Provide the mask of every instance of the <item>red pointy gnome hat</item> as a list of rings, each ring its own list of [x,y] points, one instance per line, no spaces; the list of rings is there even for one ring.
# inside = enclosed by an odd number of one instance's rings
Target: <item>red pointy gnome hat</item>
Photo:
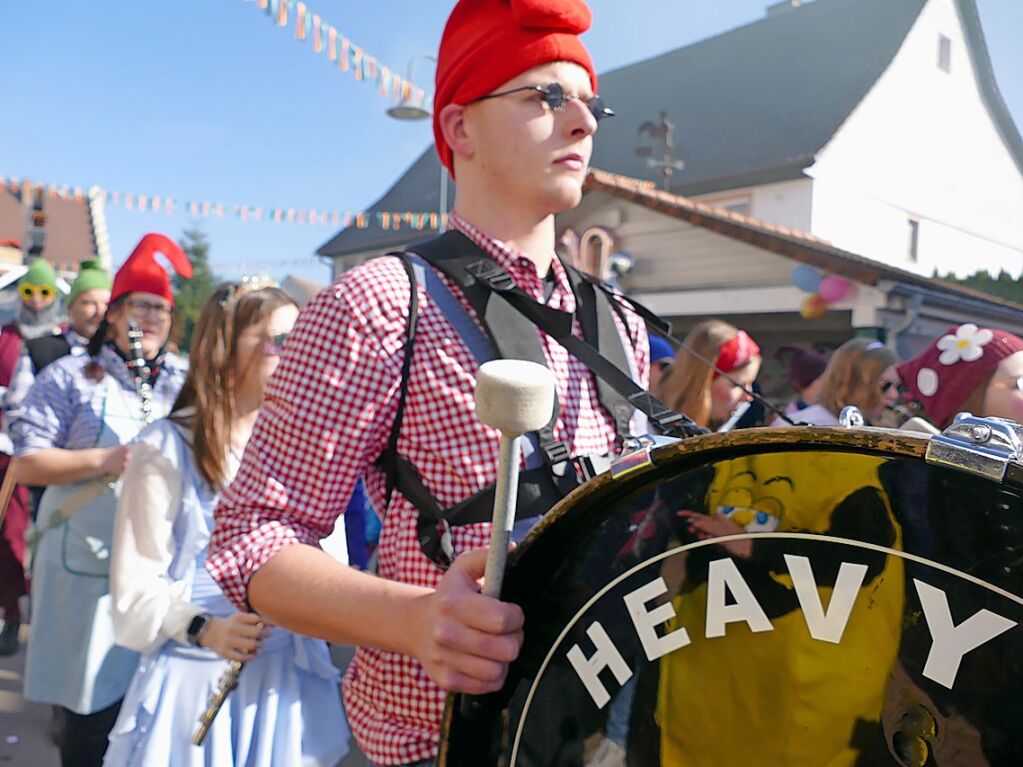
[[[578,36],[590,28],[591,11],[583,0],[459,0],[449,18],[441,41],[436,74],[433,120],[436,147],[442,163],[454,175],[452,151],[445,141],[439,123],[439,116],[443,108],[451,103],[463,105],[490,93],[507,81],[537,66],[560,61],[577,63],[589,72],[593,93],[597,93],[597,76],[590,55]]]
[[[112,286],[111,303],[120,297],[133,292],[145,292],[161,296],[172,304],[174,303],[170,278],[166,269],[155,259],[154,254],[158,252],[167,257],[177,274],[186,279],[191,278],[193,273],[192,267],[185,253],[178,245],[165,235],[157,233],[149,233],[144,236],[115,275]]]

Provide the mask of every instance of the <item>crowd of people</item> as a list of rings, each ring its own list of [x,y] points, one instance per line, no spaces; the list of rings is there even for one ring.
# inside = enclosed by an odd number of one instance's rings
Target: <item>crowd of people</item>
[[[5,389],[5,516],[0,559],[1,653],[19,652],[20,600],[26,593],[26,541],[31,551],[32,612],[24,696],[55,707],[63,765],[334,765],[346,754],[350,728],[374,766],[411,767],[434,760],[446,690],[480,694],[499,689],[524,637],[521,609],[480,594],[500,436],[473,416],[473,381],[478,364],[497,355],[536,358],[556,374],[558,413],[523,461],[539,503],[549,505],[584,480],[557,470],[567,459],[607,456],[630,430],[666,426],[656,407],[635,411],[639,387],[710,432],[756,425],[837,425],[844,408],[857,407],[868,425],[892,425],[893,414],[912,415],[942,429],[960,410],[1023,421],[1023,340],[1005,332],[964,323],[903,364],[880,339],[852,338],[829,355],[803,346],[781,350],[793,390],[774,415],[756,389],[764,355],[753,335],[716,318],[699,322],[681,343],[647,334],[640,316],[556,256],[554,215],[578,204],[597,125],[614,114],[599,97],[594,66],[579,37],[591,20],[582,0],[558,0],[512,7],[497,0],[461,0],[451,13],[440,48],[434,115],[437,151],[458,184],[450,232],[400,258],[379,258],[352,270],[300,311],[281,289],[254,280],[224,284],[207,300],[186,357],[170,350],[174,297],[169,276],[153,255],[161,252],[185,278],[192,271],[182,250],[162,234],[145,237],[112,279],[95,263],[84,263],[61,312],[56,277],[48,263],[35,261],[21,281],[22,315],[0,336],[0,383]],[[382,524],[374,574],[346,565],[320,548],[340,515],[364,494],[375,511],[361,525]],[[201,748],[190,742],[226,662],[246,664]],[[326,641],[359,648],[344,676],[344,710]],[[603,363],[576,350],[599,335]],[[563,317],[574,320],[568,344],[550,328]],[[609,365],[629,374],[633,390],[605,372]],[[369,558],[364,540],[352,553],[355,563]]]

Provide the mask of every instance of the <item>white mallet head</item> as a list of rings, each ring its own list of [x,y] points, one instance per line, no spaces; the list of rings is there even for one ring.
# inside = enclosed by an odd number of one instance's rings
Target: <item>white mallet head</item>
[[[533,362],[518,360],[495,360],[483,364],[476,373],[475,406],[477,416],[482,422],[499,430],[505,435],[516,436],[539,429],[548,424],[553,414],[555,394],[555,380],[553,374],[548,368]]]

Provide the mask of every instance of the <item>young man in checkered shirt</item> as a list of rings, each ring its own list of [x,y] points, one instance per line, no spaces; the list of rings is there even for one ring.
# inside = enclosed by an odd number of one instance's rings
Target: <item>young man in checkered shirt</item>
[[[360,647],[344,682],[346,712],[361,747],[376,765],[413,765],[435,757],[445,689],[476,694],[498,690],[523,641],[521,609],[479,594],[490,525],[473,524],[452,528],[455,562],[445,573],[423,554],[416,536],[417,509],[397,491],[387,509],[380,541],[378,577],[341,566],[316,546],[329,533],[361,475],[376,509],[384,509],[385,477],[374,463],[385,449],[397,409],[409,318],[410,280],[398,258],[380,258],[351,271],[307,307],[291,334],[236,480],[221,499],[208,567],[227,594],[239,607],[249,606],[274,623],[304,634]],[[460,0],[450,17],[440,48],[434,117],[437,148],[444,165],[457,177],[457,196],[450,224],[486,251],[534,299],[572,313],[576,302],[564,269],[555,258],[554,214],[578,205],[599,117],[607,114],[596,97],[596,74],[578,35],[589,27],[589,9],[579,0]],[[499,434],[474,418],[473,393],[476,362],[445,316],[420,286],[418,327],[397,451],[414,465],[442,507],[452,506],[495,481]],[[614,422],[598,401],[593,373],[538,330],[546,362],[556,375],[560,410],[554,434],[575,455],[609,454],[615,441]],[[645,385],[648,372],[646,332],[630,314],[627,327],[619,325],[635,352],[639,383]]]

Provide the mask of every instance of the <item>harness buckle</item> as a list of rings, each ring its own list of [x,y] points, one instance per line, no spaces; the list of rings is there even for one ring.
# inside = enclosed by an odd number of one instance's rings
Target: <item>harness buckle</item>
[[[567,444],[561,441],[557,441],[543,446],[542,448],[548,461],[552,465],[560,464],[568,460],[570,455]]]
[[[493,262],[481,259],[466,266],[466,271],[473,277],[497,292],[507,292],[515,287],[515,282],[510,274]]]

